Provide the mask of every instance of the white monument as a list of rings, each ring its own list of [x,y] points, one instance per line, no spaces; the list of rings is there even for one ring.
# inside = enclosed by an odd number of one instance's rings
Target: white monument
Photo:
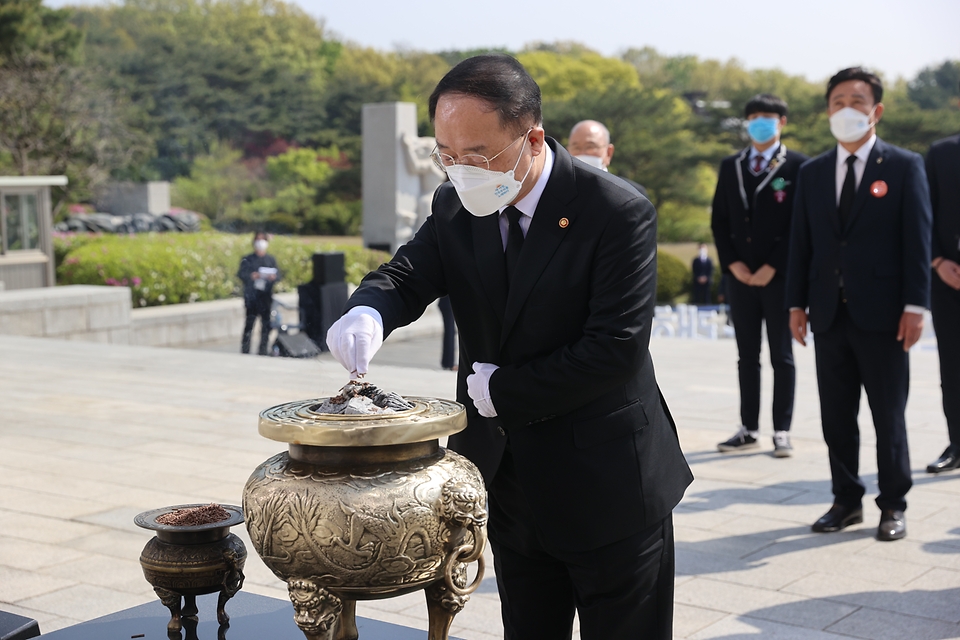
[[[416,104],[411,103],[394,102],[363,105],[362,114],[363,157],[362,176],[363,222],[363,240],[366,247],[385,250],[393,254],[398,247],[410,239],[429,214],[434,191],[445,179],[443,172],[435,166],[430,157],[435,144],[434,138],[417,136]]]

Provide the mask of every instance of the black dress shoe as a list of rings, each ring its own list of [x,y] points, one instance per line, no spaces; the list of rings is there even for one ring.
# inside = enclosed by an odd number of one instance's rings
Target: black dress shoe
[[[906,536],[906,529],[904,512],[899,510],[890,510],[886,509],[881,511],[881,520],[878,528],[877,539],[881,541],[890,541],[902,539]]]
[[[954,470],[960,468],[960,452],[953,445],[949,445],[944,451],[940,457],[935,461],[927,466],[926,470],[928,473],[935,474],[945,471]]]
[[[853,524],[863,523],[863,515],[862,508],[858,507],[848,507],[838,504],[834,504],[829,511],[813,524],[811,528],[813,532],[835,532]]]

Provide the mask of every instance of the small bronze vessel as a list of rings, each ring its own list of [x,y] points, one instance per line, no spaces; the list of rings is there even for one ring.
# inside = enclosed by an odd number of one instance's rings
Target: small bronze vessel
[[[230,505],[219,505],[229,513],[228,519],[210,523],[184,526],[165,524],[156,521],[176,511],[206,506],[195,504],[166,507],[140,513],[133,521],[139,526],[156,532],[156,536],[148,542],[141,553],[140,562],[145,577],[166,607],[170,609],[171,618],[167,626],[168,634],[178,634],[183,625],[182,618],[197,621],[196,596],[219,592],[217,611],[218,623],[228,625],[229,617],[225,611],[225,603],[241,589],[244,580],[243,569],[247,554],[245,546],[240,538],[229,532],[229,528],[245,521],[241,507]]]

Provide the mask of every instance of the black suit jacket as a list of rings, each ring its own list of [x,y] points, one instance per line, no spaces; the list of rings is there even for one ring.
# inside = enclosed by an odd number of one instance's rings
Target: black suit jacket
[[[960,262],[960,134],[935,141],[927,154],[926,168],[929,185],[933,216],[932,259],[941,257]]]
[[[387,332],[416,320],[432,300],[448,293],[460,334],[461,356],[456,398],[467,408],[468,428],[449,438],[449,446],[476,462],[488,483],[493,480],[508,438],[520,482],[548,544],[555,548],[590,549],[619,540],[668,516],[693,478],[680,449],[676,429],[659,391],[648,346],[656,294],[656,211],[649,201],[615,177],[577,162],[552,138],[547,138],[556,161],[527,233],[514,281],[507,292],[503,251],[497,216],[475,217],[462,207],[453,185],[441,185],[434,198],[433,211],[414,238],[399,249],[392,261],[366,276],[347,306],[369,305],[380,311]],[[489,386],[498,418],[481,418],[467,393],[466,378],[474,361],[499,364]]]
[[[858,328],[869,331],[896,331],[906,304],[929,308],[931,220],[929,192],[921,156],[886,143],[878,138],[868,158],[849,219],[841,230],[837,211],[836,148],[805,163],[800,170],[794,211],[787,283],[787,307],[808,308],[811,327],[814,333],[827,330],[833,322],[839,302],[839,290],[842,277],[849,315]],[[871,186],[879,181],[886,185],[886,193],[879,198],[871,192]]]
[[[801,164],[808,159],[805,155],[788,150],[784,145],[780,145],[760,183],[750,194],[746,190],[743,177],[748,171],[749,147],[739,153],[724,159],[721,163],[712,209],[711,225],[722,270],[729,273],[729,264],[739,261],[743,262],[754,272],[766,263],[776,269],[778,273],[786,273],[789,235],[797,176]]]
[[[708,279],[708,283],[712,282],[713,270],[713,261],[708,257],[704,260],[702,260],[698,257],[694,258],[691,265],[694,285],[699,284],[696,279],[702,276],[706,276]]]
[[[638,191],[640,194],[649,199],[648,193],[645,187],[638,183],[625,177],[619,176],[615,176],[626,182]]]

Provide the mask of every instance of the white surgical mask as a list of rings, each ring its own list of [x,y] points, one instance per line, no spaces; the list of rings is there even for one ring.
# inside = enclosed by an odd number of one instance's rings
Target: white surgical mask
[[[533,163],[531,162],[524,177],[518,181],[514,176],[527,141],[525,136],[523,145],[514,168],[506,172],[493,171],[473,166],[457,164],[446,167],[446,173],[455,188],[463,206],[474,216],[483,217],[496,213],[503,207],[511,203],[519,193]]]
[[[700,259],[705,261],[708,257],[708,253],[707,249],[702,249],[699,251],[699,255]]]
[[[871,127],[870,118],[874,111],[872,109],[869,114],[865,114],[851,107],[846,107],[832,114],[829,119],[831,134],[840,142],[854,142],[864,137],[869,131]]]
[[[268,241],[261,239],[259,239],[254,242],[254,247],[255,251],[264,252],[266,251],[268,246]]]
[[[596,156],[583,154],[574,156],[576,158],[589,165],[602,170],[606,170],[603,164],[603,158]]]

